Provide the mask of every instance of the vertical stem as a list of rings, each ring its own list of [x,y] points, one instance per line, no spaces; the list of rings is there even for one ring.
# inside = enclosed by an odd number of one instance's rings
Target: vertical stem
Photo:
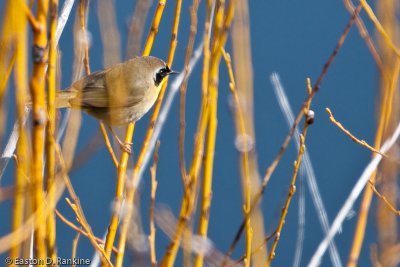
[[[398,79],[400,63],[398,56],[399,53],[396,47],[398,38],[398,26],[396,23],[396,16],[394,11],[397,7],[396,1],[388,1],[378,2],[377,8],[381,16],[381,24],[378,20],[372,10],[365,1],[360,1],[363,5],[378,31],[380,33],[378,41],[382,62],[381,70],[379,115],[377,131],[375,135],[374,148],[379,149],[383,140],[387,139],[387,134],[392,131],[399,118],[398,91]],[[390,255],[387,253],[397,241],[397,235],[396,216],[384,206],[383,202],[377,201],[377,229],[379,238],[380,260],[383,266],[392,266],[389,259],[385,259],[384,255]],[[367,185],[364,192],[353,240],[352,246],[347,264],[348,267],[356,266],[358,261],[364,239],[368,216],[373,195],[373,190],[371,186]],[[397,184],[396,178],[398,174],[398,166],[384,159],[381,164],[380,172],[382,173],[382,186],[381,191],[393,204],[397,198],[396,184]],[[378,173],[376,170],[370,177],[371,183],[374,183]],[[388,152],[396,154],[395,148]]]
[[[210,116],[208,124],[208,133],[204,167],[204,171],[202,212],[210,209],[211,201],[211,189],[213,173],[215,142],[217,127],[217,114],[218,92],[219,67],[221,58],[222,50],[226,42],[229,29],[234,15],[235,5],[235,1],[230,1],[225,15],[224,9],[225,1],[219,1],[217,4],[216,14],[214,28],[214,39],[212,45],[211,61],[209,74],[208,89],[210,113]],[[206,235],[209,221],[207,214],[200,222],[203,234]]]
[[[154,220],[155,201],[155,197],[158,183],[156,179],[156,173],[158,161],[158,152],[160,144],[158,140],[156,146],[154,153],[153,161],[153,165],[150,170],[151,174],[151,188],[150,209],[150,216],[149,214],[150,220],[150,234],[148,238],[149,238],[150,248],[150,258],[152,267],[156,267],[157,265],[156,255],[155,244],[155,232],[156,232]]]
[[[251,201],[252,197],[251,193],[251,179],[249,167],[249,155],[250,147],[245,138],[249,136],[244,115],[243,108],[241,105],[237,90],[231,63],[231,59],[229,54],[222,50],[225,61],[227,66],[230,79],[230,90],[233,96],[235,109],[234,111],[235,115],[236,131],[237,131],[236,138],[243,138],[242,148],[240,149],[241,155],[242,180],[244,196],[244,205],[243,209],[244,217],[244,223],[246,231],[246,251],[244,261],[245,261],[245,265],[249,266],[252,248],[253,235],[252,232],[253,231],[250,218],[251,212],[253,208],[251,205]]]
[[[282,210],[280,220],[277,228],[275,232],[275,237],[265,266],[268,267],[272,264],[271,263],[275,256],[275,251],[281,235],[281,232],[285,223],[286,218],[291,201],[296,190],[295,182],[297,178],[298,172],[300,165],[305,149],[305,138],[306,138],[309,125],[307,118],[307,115],[310,109],[312,98],[310,98],[307,102],[305,107],[303,111],[305,115],[304,125],[302,133],[300,137],[299,151],[296,159],[294,163],[294,169],[289,190],[284,206]],[[311,81],[307,79],[308,96],[312,95]]]
[[[112,211],[112,216],[108,228],[105,245],[105,251],[108,258],[110,259],[115,237],[119,222],[119,215],[121,208],[124,196],[125,175],[128,163],[129,155],[126,151],[122,151],[120,162],[118,165],[118,169],[117,182],[114,203],[114,207]],[[127,133],[125,137],[125,142],[130,142],[133,134],[135,124],[131,124],[128,126]],[[130,206],[130,202],[126,205]]]
[[[46,147],[47,163],[46,168],[47,184],[48,198],[51,203],[55,203],[55,189],[54,185],[55,181],[55,168],[56,164],[55,159],[55,142],[56,114],[55,104],[56,94],[56,61],[57,57],[56,44],[56,35],[58,12],[58,0],[51,0],[50,13],[49,57],[48,74],[48,97],[47,102],[48,118],[48,122],[46,130],[47,139],[46,140]],[[47,238],[46,236],[47,244],[48,254],[52,259],[55,263],[57,259],[56,248],[56,227],[55,214],[51,213],[50,214],[47,219]]]
[[[26,202],[25,193],[27,189],[28,185],[26,178],[30,171],[29,166],[29,158],[30,158],[27,139],[27,132],[24,126],[24,119],[26,115],[25,108],[26,98],[28,90],[27,49],[28,38],[27,31],[27,22],[25,16],[18,16],[17,14],[22,13],[24,7],[22,1],[11,1],[8,6],[7,14],[9,14],[10,25],[12,21],[11,18],[19,18],[14,20],[14,24],[11,28],[15,29],[15,53],[16,53],[14,77],[16,93],[16,103],[19,133],[19,138],[16,151],[17,159],[15,179],[15,197],[13,205],[12,230],[17,233],[16,230],[20,228],[24,221],[25,208]],[[16,243],[10,250],[10,257],[13,258],[21,256],[22,244]],[[21,236],[17,235],[14,239],[19,240]]]
[[[121,225],[120,232],[120,236],[118,244],[118,252],[116,256],[115,266],[118,267],[122,266],[125,250],[125,246],[127,234],[132,216],[132,205],[135,195],[136,186],[133,186],[136,182],[141,165],[144,158],[144,155],[152,135],[154,128],[155,121],[158,115],[165,89],[165,87],[162,87],[151,118],[150,125],[146,134],[145,139],[131,178],[129,185],[126,190],[125,204],[126,210]],[[143,54],[145,56],[149,55],[161,20],[166,2],[166,0],[159,0],[159,2],[153,18],[151,29],[147,39]],[[127,126],[125,142],[131,142],[134,128],[134,123],[132,123]],[[180,17],[180,13],[175,15],[174,23],[179,23],[179,17],[177,20],[176,16]],[[123,162],[121,157],[120,165],[126,165],[126,162]],[[172,60],[170,57],[168,61],[171,67]],[[177,42],[174,37],[170,42]],[[180,0],[176,4],[180,6]],[[175,50],[173,50],[172,55],[173,56]],[[174,32],[173,34],[178,34]]]
[[[233,52],[234,71],[236,83],[236,94],[239,100],[237,104],[240,108],[242,114],[244,127],[240,126],[238,115],[239,110],[236,108],[236,117],[235,122],[237,134],[241,135],[239,140],[243,140],[242,144],[248,143],[249,145],[241,151],[240,155],[241,167],[241,173],[244,199],[249,203],[246,207],[250,208],[249,198],[253,200],[257,192],[254,188],[259,188],[261,184],[261,179],[259,171],[256,150],[256,137],[254,133],[254,118],[253,101],[254,96],[253,91],[253,79],[254,75],[253,70],[251,45],[249,4],[249,0],[236,0],[236,8],[234,21],[232,26],[231,41]],[[259,204],[251,208],[252,212],[247,215],[251,217],[245,222],[251,224],[246,228],[246,232],[251,229],[256,233],[251,240],[251,247],[256,247],[263,242],[265,234],[263,214]],[[266,261],[267,252],[266,245],[251,254],[251,261],[254,266],[262,266]],[[249,241],[248,234],[245,240]],[[250,257],[249,252],[245,255]],[[250,196],[245,195],[250,193]],[[246,190],[248,188],[253,190]],[[246,247],[249,248],[250,244]]]
[[[32,170],[33,188],[32,192],[33,204],[34,209],[37,213],[39,218],[39,224],[36,228],[34,235],[35,251],[36,257],[39,259],[46,259],[45,235],[46,231],[46,224],[42,209],[43,198],[44,194],[43,189],[43,166],[45,128],[47,119],[45,101],[45,69],[47,57],[45,56],[48,43],[47,38],[47,26],[48,0],[38,0],[36,19],[40,26],[41,31],[33,31],[33,67],[30,85],[32,100],[33,132],[32,134],[33,150],[33,163]]]
[[[83,36],[85,41],[83,49],[84,49],[84,55],[83,60],[86,73],[86,75],[90,75],[91,71],[90,72],[89,57],[89,52],[88,37],[86,31],[87,20],[86,22],[88,6],[88,0],[80,0],[79,12],[80,24]]]
[[[189,64],[192,54],[194,44],[194,40],[197,32],[197,26],[198,22],[197,14],[198,10],[199,2],[198,0],[193,0],[190,10],[191,21],[190,32],[188,40],[188,44],[185,50],[185,68],[184,79],[181,85],[180,90],[180,112],[179,145],[179,161],[182,179],[183,179],[184,183],[187,183],[187,175],[185,157],[185,126],[186,98],[186,94],[188,78],[188,70]]]

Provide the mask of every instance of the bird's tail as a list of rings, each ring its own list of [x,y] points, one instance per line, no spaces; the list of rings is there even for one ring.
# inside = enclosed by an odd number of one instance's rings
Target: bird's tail
[[[71,106],[71,105],[70,101],[76,97],[77,93],[75,90],[65,89],[67,90],[57,91],[56,94],[56,108],[70,108]]]

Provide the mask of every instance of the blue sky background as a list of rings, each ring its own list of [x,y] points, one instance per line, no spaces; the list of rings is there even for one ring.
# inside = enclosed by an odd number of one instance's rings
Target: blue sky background
[[[252,54],[254,74],[254,97],[256,144],[260,172],[262,176],[277,152],[288,130],[269,81],[270,74],[275,71],[279,73],[293,109],[297,113],[306,95],[305,79],[309,76],[314,83],[337,42],[351,15],[346,11],[342,1],[293,0],[269,1],[249,1]],[[316,114],[315,122],[310,128],[306,142],[330,221],[334,218],[364,168],[370,160],[371,153],[357,145],[331,124],[324,110],[328,106],[337,118],[357,136],[372,144],[376,125],[376,107],[378,91],[378,74],[373,60],[363,40],[354,26],[324,80],[320,91],[314,99],[312,107]],[[234,126],[228,103],[229,90],[226,69],[222,63],[219,89],[218,122],[213,191],[209,236],[221,251],[226,251],[242,220],[242,202],[238,154],[234,148]],[[105,147],[101,145],[89,160],[70,176],[88,220],[96,236],[102,236],[109,222],[110,212],[110,203],[113,199],[116,173]],[[178,215],[182,192],[178,155],[179,103],[176,98],[161,136],[160,158],[157,177],[159,183],[155,202],[167,204]],[[265,229],[269,235],[276,228],[289,185],[296,153],[295,147],[292,143],[268,185],[262,203],[265,219]],[[297,225],[297,210],[299,194],[295,194],[278,246],[273,266],[289,266],[293,263]],[[186,161],[190,160],[199,109],[201,68],[196,68],[188,84],[187,106]],[[308,262],[323,237],[308,191],[306,195],[306,228],[302,266]],[[166,59],[168,50],[175,3],[168,0],[158,34],[151,55]],[[62,88],[67,87],[71,83],[73,51],[72,41],[73,15],[68,22],[60,41],[62,56]],[[96,1],[91,1],[88,30],[92,33],[93,41],[90,51],[90,63],[92,71],[102,69],[102,46],[99,32]],[[172,68],[181,71],[184,61],[184,54],[190,26],[189,7],[191,1],[184,1],[178,41],[177,54]],[[122,52],[126,50],[127,26],[134,9],[134,1],[116,0],[117,22],[121,33]],[[343,232],[335,238],[343,263],[347,261],[356,221],[354,216],[343,223]],[[364,244],[358,266],[370,266],[369,245],[375,241],[375,214],[373,205],[371,211]],[[75,232],[58,221],[58,253],[68,258]],[[78,152],[97,132],[99,128],[96,120],[85,114],[77,148]],[[148,220],[150,176],[147,170],[141,188],[141,209],[145,232],[148,233]],[[136,124],[133,148],[138,151],[148,124],[149,114]],[[169,241],[161,230],[157,230],[157,243],[158,259],[162,256]],[[92,255],[91,244],[82,236],[79,245],[79,256],[86,257]],[[72,221],[75,217],[62,198],[58,206],[60,211]],[[12,184],[14,167],[11,163],[1,185]],[[196,45],[202,36],[203,19],[200,15]],[[237,259],[245,249],[241,241],[234,254]],[[10,202],[0,204],[0,210],[4,215],[10,207]],[[147,34],[155,5],[153,4],[144,34]],[[13,122],[12,110],[7,127],[9,133]],[[321,266],[331,266],[327,254]],[[8,228],[7,223],[0,225],[1,234]],[[364,20],[371,32],[372,26],[363,14]],[[205,4],[202,0],[200,14],[204,14]],[[226,51],[232,52],[229,38]],[[9,96],[10,110],[13,105],[11,92]],[[358,201],[354,212],[358,212]],[[0,1],[2,7],[5,1]]]

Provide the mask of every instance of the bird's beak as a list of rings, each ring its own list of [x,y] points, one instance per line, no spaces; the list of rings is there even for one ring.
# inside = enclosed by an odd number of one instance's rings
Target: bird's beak
[[[180,73],[178,72],[173,70],[172,69],[169,73],[169,75],[173,74],[171,75],[178,74]]]

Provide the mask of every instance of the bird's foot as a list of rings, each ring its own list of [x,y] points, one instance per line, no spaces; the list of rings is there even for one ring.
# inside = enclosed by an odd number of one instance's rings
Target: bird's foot
[[[121,150],[125,151],[126,152],[130,155],[132,154],[132,144],[134,143],[123,142],[119,142],[119,143]]]
[[[130,155],[132,152],[132,144],[134,143],[126,142],[121,141],[117,134],[116,134],[111,126],[109,126],[109,128],[112,134],[118,143],[119,145],[121,150],[126,152]]]

